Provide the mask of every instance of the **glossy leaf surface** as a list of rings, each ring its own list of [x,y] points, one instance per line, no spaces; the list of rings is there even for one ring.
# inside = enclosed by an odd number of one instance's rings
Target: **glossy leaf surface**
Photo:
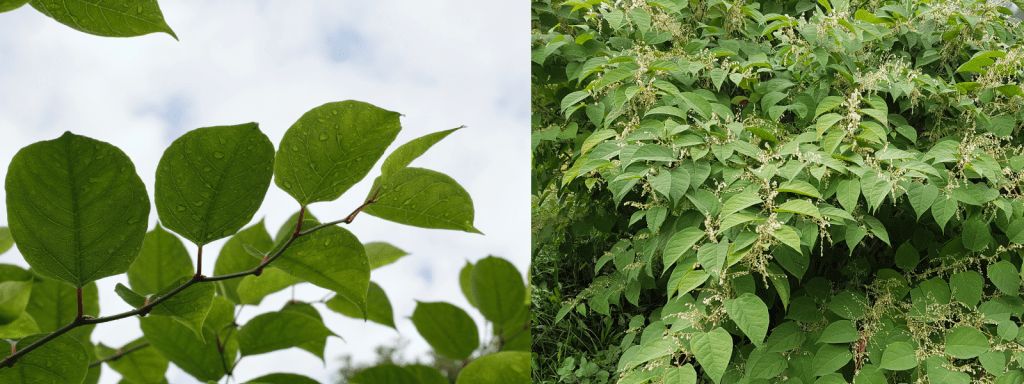
[[[150,205],[146,190],[131,161],[122,151],[111,144],[67,132],[59,138],[35,143],[19,150],[12,160],[6,178],[6,201],[11,233],[26,261],[40,274],[80,288],[100,278],[125,273],[138,254],[145,237]]]
[[[479,337],[476,324],[465,311],[451,304],[443,302],[436,302],[432,303],[418,302],[411,318],[418,332],[434,349],[437,353],[457,360],[467,359],[479,345]]]
[[[398,223],[424,228],[460,230],[475,233],[482,233],[473,227],[474,209],[471,197],[453,178],[438,172],[421,168],[407,167],[399,170],[387,179],[377,178],[367,198],[371,197],[379,186],[378,200],[363,210],[368,214]]]
[[[178,40],[175,34],[167,24],[156,0],[119,0],[112,2],[105,2],[101,0],[32,0],[28,3],[34,8],[45,15],[59,22],[79,31],[98,36],[115,37],[128,37],[139,36],[156,32],[164,32]]]
[[[274,171],[276,185],[293,197],[303,206],[316,202],[335,200],[369,173],[374,165],[401,130],[398,113],[385,110],[363,102],[350,100],[324,104],[307,112],[285,133],[277,153]]]
[[[270,140],[261,132],[256,123],[200,128],[188,132],[176,139],[165,151],[159,162],[156,173],[155,197],[157,210],[162,221],[166,227],[199,246],[232,235],[249,222],[262,203],[273,175],[274,151]]]

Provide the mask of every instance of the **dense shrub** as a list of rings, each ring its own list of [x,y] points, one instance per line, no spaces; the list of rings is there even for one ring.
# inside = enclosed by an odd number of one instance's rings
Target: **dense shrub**
[[[1024,29],[1008,7],[979,1],[649,1],[538,1],[532,2],[534,254],[534,382],[712,383],[981,382],[1019,383],[1024,382],[1021,281],[1024,252],[1024,90]]]

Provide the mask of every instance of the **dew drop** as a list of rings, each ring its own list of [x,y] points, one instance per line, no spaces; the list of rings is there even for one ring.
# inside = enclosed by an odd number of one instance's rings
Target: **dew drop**
[[[99,149],[102,147],[98,144],[97,143],[94,147],[94,149]]]
[[[326,133],[321,133],[319,137],[320,140],[322,141],[326,141],[329,137]]]
[[[331,239],[326,239],[324,242],[324,246],[329,246],[331,242]]]
[[[269,165],[266,169],[267,171],[271,171],[272,169],[271,165],[270,167]]]
[[[332,114],[335,115],[337,115],[337,110],[332,110]]]
[[[211,168],[207,166],[208,167],[204,167],[203,170],[205,172],[207,172],[211,171]]]
[[[214,153],[214,157],[218,159],[222,159],[224,156],[225,155],[221,152],[218,151]]]
[[[186,210],[186,207],[182,205],[178,205],[177,207],[177,211],[181,212]]]
[[[284,182],[283,183],[284,187],[288,189],[290,189],[292,187],[290,182],[286,181]]]
[[[129,223],[127,224],[132,225],[139,221],[136,219],[132,219],[127,222]]]
[[[143,8],[140,4],[137,8],[137,13],[142,13]]]
[[[205,203],[202,201],[194,201],[193,204],[194,205],[198,207],[200,207]]]
[[[219,138],[219,142],[223,145],[227,144],[226,143],[225,139],[223,138]]]
[[[184,155],[179,153],[177,156],[178,159],[180,160],[184,159]]]
[[[362,160],[362,157],[357,157],[356,160],[358,162]]]
[[[292,146],[291,148],[293,152],[294,151],[296,152],[300,149],[296,146]]]
[[[248,147],[247,145],[247,150],[251,151],[253,148],[252,144],[251,146],[250,144]]]
[[[326,120],[321,118],[322,119],[318,119],[319,122],[324,123],[326,122]]]
[[[126,7],[126,8],[130,6],[130,5],[127,1],[121,5],[124,7]]]

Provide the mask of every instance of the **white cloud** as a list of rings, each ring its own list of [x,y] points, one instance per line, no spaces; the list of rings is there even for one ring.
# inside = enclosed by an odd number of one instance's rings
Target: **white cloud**
[[[318,304],[327,326],[346,340],[329,339],[325,365],[307,352],[296,349],[244,358],[235,371],[239,383],[272,372],[300,372],[327,383],[338,366],[337,356],[351,352],[359,362],[373,359],[373,348],[401,335],[413,341],[408,355],[424,357],[428,347],[408,319],[418,301],[449,301],[465,309],[483,326],[483,319],[462,297],[456,277],[467,259],[473,261],[491,254],[508,258],[524,273],[528,265],[528,75],[525,2],[510,1],[355,2],[225,1],[162,2],[163,13],[181,41],[164,34],[122,39],[88,36],[50,20],[28,6],[0,15],[0,168],[3,175],[17,150],[33,142],[54,139],[67,130],[114,144],[130,155],[151,196],[157,161],[169,142],[189,129],[255,121],[277,146],[286,129],[307,110],[327,102],[356,99],[402,113],[403,130],[390,149],[424,134],[466,125],[412,164],[449,174],[470,192],[476,207],[476,226],[487,235],[406,227],[363,214],[349,227],[363,242],[387,241],[412,253],[397,263],[374,271],[371,278],[382,286],[393,303],[398,330],[339,316]],[[313,204],[310,209],[322,220],[343,218],[364,199],[377,170],[336,202]],[[273,184],[253,223],[264,217],[272,234],[299,206]],[[92,340],[117,347],[141,335],[136,319],[99,324]],[[99,280],[103,316],[130,309],[112,291],[117,282],[127,283],[123,276]],[[290,289],[269,297],[258,308],[246,307],[239,319],[241,323],[258,314],[280,308],[292,295]],[[298,300],[316,301],[328,292],[305,283],[295,290]],[[223,239],[205,247],[204,272],[210,276]],[[0,262],[27,266],[16,250],[0,256]],[[167,373],[173,383],[196,382],[178,369]],[[105,367],[101,383],[116,383],[119,375]],[[150,227],[158,217],[153,209]],[[194,258],[197,249],[187,245]],[[431,282],[422,277],[429,270]]]

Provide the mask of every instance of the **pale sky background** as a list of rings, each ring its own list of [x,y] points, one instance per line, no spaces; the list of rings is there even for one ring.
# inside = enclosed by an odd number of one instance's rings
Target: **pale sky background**
[[[426,359],[428,347],[409,320],[416,301],[449,301],[468,311],[482,327],[484,320],[466,301],[458,287],[458,273],[467,260],[474,261],[491,254],[509,259],[525,274],[529,265],[528,82],[527,1],[236,1],[182,0],[161,2],[162,13],[181,41],[162,33],[130,38],[106,38],[84,34],[49,19],[28,6],[0,15],[0,174],[5,177],[10,160],[20,148],[42,140],[53,140],[67,130],[116,145],[130,156],[152,199],[156,164],[173,139],[194,128],[257,122],[276,147],[284,133],[303,113],[324,103],[353,99],[402,113],[403,129],[388,153],[407,141],[429,133],[465,125],[411,164],[449,174],[471,194],[476,210],[475,226],[487,235],[407,227],[363,214],[348,228],[364,242],[387,241],[412,254],[394,264],[373,271],[370,279],[381,285],[393,304],[398,330],[341,316],[317,304],[328,328],[346,339],[328,338],[325,364],[308,352],[296,348],[244,358],[235,370],[236,383],[274,372],[302,373],[327,384],[339,366],[338,356],[351,352],[359,362],[374,359],[373,347],[391,342],[399,334],[412,341],[406,357]],[[341,219],[362,202],[379,170],[379,162],[368,177],[335,202],[312,204],[309,209],[323,221]],[[271,236],[299,206],[273,184],[251,224],[265,218]],[[140,336],[137,317],[98,325],[92,341],[118,347]],[[124,274],[99,280],[102,316],[132,309],[113,293],[114,285],[128,282]],[[289,289],[268,297],[259,308],[245,307],[240,324],[258,314],[279,309],[292,297]],[[226,238],[205,246],[204,274],[213,275],[214,260]],[[297,289],[298,300],[317,301],[328,292],[307,283]],[[172,365],[167,375],[171,383],[198,382]],[[0,261],[27,267],[21,255],[13,248]],[[115,384],[121,377],[105,365],[100,383]],[[150,213],[150,230],[158,219],[155,207]],[[4,192],[0,189],[0,207],[6,212]],[[196,246],[185,243],[195,260]],[[7,216],[2,214],[0,226],[7,226]]]

